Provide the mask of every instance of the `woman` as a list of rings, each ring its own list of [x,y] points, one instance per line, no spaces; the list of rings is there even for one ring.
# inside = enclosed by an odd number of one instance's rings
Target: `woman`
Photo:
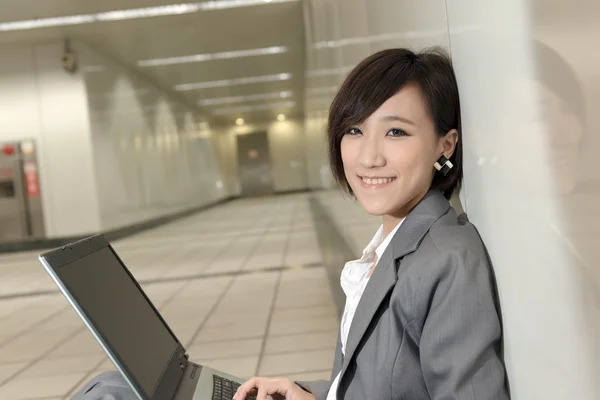
[[[240,387],[234,399],[243,399],[252,394],[263,400],[269,396],[290,399],[348,400],[421,399],[500,400],[509,398],[504,365],[501,355],[502,329],[493,276],[483,243],[472,225],[459,219],[448,201],[462,177],[462,142],[458,88],[450,60],[442,51],[434,50],[416,54],[404,48],[381,51],[365,60],[350,73],[331,105],[328,128],[329,153],[333,174],[343,189],[356,198],[368,213],[382,217],[382,225],[360,259],[346,264],[341,280],[347,299],[342,321],[331,381],[295,382],[280,378],[252,378]]]

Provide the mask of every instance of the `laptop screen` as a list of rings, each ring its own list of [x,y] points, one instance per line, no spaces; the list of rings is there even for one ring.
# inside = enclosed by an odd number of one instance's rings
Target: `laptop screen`
[[[177,342],[122,265],[109,246],[103,248],[59,268],[57,272],[66,287],[101,335],[145,393],[146,397],[152,397],[161,376],[177,347]]]

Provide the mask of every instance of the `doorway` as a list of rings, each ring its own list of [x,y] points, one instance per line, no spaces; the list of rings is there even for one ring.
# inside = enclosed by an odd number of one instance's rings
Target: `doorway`
[[[237,136],[238,160],[239,175],[241,184],[242,195],[247,197],[262,196],[273,194],[274,190],[272,169],[268,143],[268,139],[267,132],[257,132]]]

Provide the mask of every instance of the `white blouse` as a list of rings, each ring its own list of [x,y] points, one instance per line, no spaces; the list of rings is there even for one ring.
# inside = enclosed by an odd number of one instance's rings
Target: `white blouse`
[[[345,356],[346,345],[350,328],[358,305],[363,293],[370,278],[369,273],[374,262],[378,261],[385,251],[391,240],[403,222],[402,219],[385,239],[383,239],[383,224],[378,230],[371,241],[364,250],[361,259],[347,262],[341,274],[340,282],[346,296],[346,301],[341,323],[341,344],[342,352]],[[332,384],[328,393],[327,400],[336,400],[336,394],[339,383],[340,375],[339,372]]]

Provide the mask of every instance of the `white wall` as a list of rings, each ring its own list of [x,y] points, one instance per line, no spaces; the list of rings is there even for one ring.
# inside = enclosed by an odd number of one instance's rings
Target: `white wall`
[[[0,46],[0,113],[0,141],[32,139],[37,143],[41,192],[45,229],[47,237],[57,237],[84,234],[100,229],[100,222],[90,139],[90,131],[85,88],[80,77],[70,75],[63,71],[60,60],[63,48],[63,43],[44,43],[46,44]]]
[[[274,189],[277,192],[282,192],[307,189],[308,185],[307,179],[305,141],[305,127],[303,121],[289,119],[281,122],[277,121],[255,124],[246,124],[223,129],[214,135],[219,137],[219,145],[227,162],[226,172],[228,182],[234,182],[230,190],[237,194],[241,193],[238,170],[237,147],[237,136],[255,132],[267,132],[268,142],[272,168]]]
[[[496,2],[492,5],[470,0],[447,0],[452,52],[460,84],[465,136],[465,185],[463,195],[467,211],[484,236],[495,264],[503,307],[506,336],[506,358],[514,399],[597,399],[599,394],[596,381],[598,374],[598,293],[600,278],[598,263],[600,236],[596,209],[600,201],[600,187],[583,166],[592,166],[596,159],[586,159],[586,155],[599,153],[597,116],[577,116],[573,92],[578,84],[585,88],[583,102],[590,111],[598,107],[598,75],[590,72],[598,70],[599,62],[597,55],[582,43],[590,44],[600,37],[596,14],[591,16],[594,2],[556,2],[554,11],[545,4],[518,0]],[[550,55],[534,39],[549,43],[559,58]],[[575,75],[574,82],[562,64],[570,65]],[[570,30],[577,26],[579,35]],[[566,21],[574,16],[573,25]]]
[[[213,141],[213,132],[197,110],[172,97],[135,73],[109,58],[79,43],[84,65],[83,75],[88,93],[94,156],[103,229],[107,230],[201,206],[210,204],[227,196],[219,166],[218,156]]]

